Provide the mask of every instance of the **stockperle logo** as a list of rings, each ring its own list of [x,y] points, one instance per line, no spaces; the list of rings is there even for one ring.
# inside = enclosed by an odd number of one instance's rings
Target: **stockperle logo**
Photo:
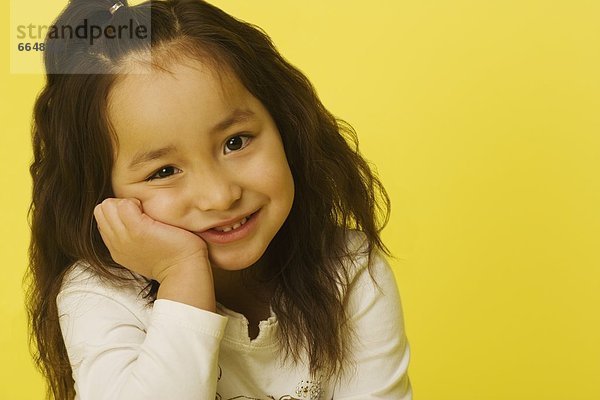
[[[11,73],[39,74],[52,73],[69,73],[86,74],[107,72],[100,63],[80,65],[73,55],[83,52],[102,54],[106,51],[105,46],[127,47],[136,45],[134,41],[150,42],[150,7],[141,10],[137,8],[135,13],[130,13],[122,3],[115,1],[114,7],[107,7],[106,12],[100,12],[82,19],[67,23],[56,22],[57,17],[69,3],[51,2],[37,0],[26,2],[19,0],[11,0],[10,18],[11,36],[10,55]],[[57,62],[45,69],[43,60],[45,52],[50,50],[59,55]],[[112,17],[119,13],[118,18]],[[129,2],[130,6],[136,5]]]

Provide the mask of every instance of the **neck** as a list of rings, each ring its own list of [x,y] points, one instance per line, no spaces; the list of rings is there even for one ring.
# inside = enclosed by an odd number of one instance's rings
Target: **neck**
[[[260,281],[260,276],[266,264],[264,255],[254,264],[242,270],[230,271],[217,268],[213,268],[213,276],[215,287],[215,295],[218,302],[234,311],[244,313],[244,309],[248,307],[269,307],[272,291],[264,283]]]

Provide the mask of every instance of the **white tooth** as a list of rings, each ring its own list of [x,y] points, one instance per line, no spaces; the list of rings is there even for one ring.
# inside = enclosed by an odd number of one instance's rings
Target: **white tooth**
[[[248,217],[244,217],[241,221],[237,223],[232,226],[226,227],[215,227],[214,229],[218,231],[225,232],[227,232],[238,228],[242,225],[246,223],[248,219]]]

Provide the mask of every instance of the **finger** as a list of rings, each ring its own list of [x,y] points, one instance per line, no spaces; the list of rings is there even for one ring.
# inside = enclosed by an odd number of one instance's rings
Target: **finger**
[[[110,237],[113,235],[112,230],[108,224],[105,216],[102,209],[100,204],[95,207],[93,214],[97,224],[98,230],[100,234],[102,239],[107,247],[110,248],[111,244]]]
[[[142,212],[141,203],[138,199],[122,199],[118,206],[118,210],[120,218],[126,229],[128,229],[131,233],[138,234],[149,228],[150,230],[150,226],[153,222],[153,220]]]
[[[110,231],[111,230],[110,226],[107,221],[103,211],[102,204],[99,204],[95,206],[93,213],[95,219],[99,230],[106,232]]]
[[[141,212],[143,213],[143,208],[142,203],[139,199],[135,198],[131,198],[130,200],[134,201],[138,206]]]
[[[113,235],[123,235],[126,230],[118,211],[118,204],[122,199],[109,198],[104,200],[100,205],[107,225],[109,226],[111,230]]]

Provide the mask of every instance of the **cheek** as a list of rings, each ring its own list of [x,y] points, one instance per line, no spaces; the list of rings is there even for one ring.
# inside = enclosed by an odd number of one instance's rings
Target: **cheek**
[[[143,205],[144,213],[157,221],[172,225],[175,224],[178,219],[178,203],[177,198],[179,197],[167,191],[158,191],[148,196],[143,196],[139,198]]]
[[[284,192],[284,196],[283,196],[285,204],[283,206],[285,209],[286,219],[292,207],[295,194],[295,186],[292,174],[288,167],[286,172],[285,179],[282,185],[282,189]]]
[[[292,175],[288,165],[285,160],[279,166],[276,170],[272,171],[272,191],[279,193],[281,198],[283,202],[291,204],[294,196],[294,183]]]
[[[143,186],[139,185],[117,185],[113,180],[113,189],[115,197],[120,198],[135,198],[141,201],[144,213],[158,221],[171,224],[176,220],[178,206],[177,198],[182,198],[175,193],[173,189],[165,190],[149,190]]]
[[[275,200],[279,202],[281,207],[286,208],[291,205],[294,195],[294,184],[292,175],[283,151],[272,153],[262,161],[265,161],[253,171],[255,174],[256,180],[261,186],[263,190],[267,193]]]
[[[264,143],[260,143],[261,149],[257,152],[249,157],[243,158],[240,165],[231,164],[234,169],[230,171],[234,176],[238,176],[248,182],[252,182],[264,186],[268,186],[269,182],[274,179],[280,181],[285,168],[289,169],[286,162],[282,158],[282,148],[281,150],[273,138],[267,138]],[[243,175],[238,172],[243,170]]]
[[[278,190],[281,190],[286,197],[291,197],[292,201],[294,196],[294,183],[292,174],[283,149],[282,146],[277,153],[277,163],[275,166],[273,173],[275,177],[274,181],[277,182]]]

